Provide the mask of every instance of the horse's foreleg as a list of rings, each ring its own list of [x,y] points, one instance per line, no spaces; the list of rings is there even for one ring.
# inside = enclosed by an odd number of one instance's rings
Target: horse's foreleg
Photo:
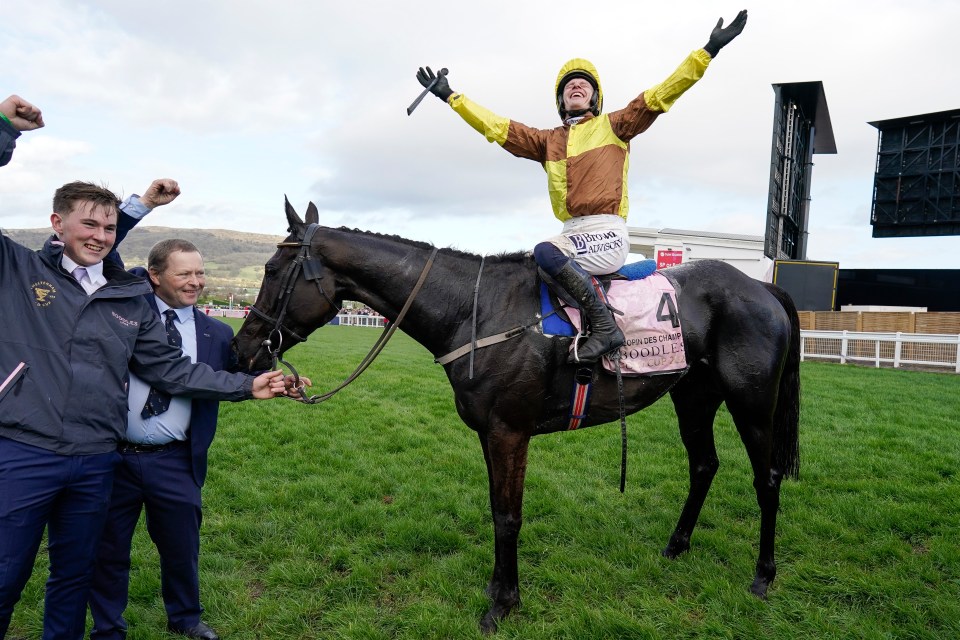
[[[493,572],[487,591],[491,601],[490,608],[481,621],[481,628],[485,634],[496,631],[498,621],[505,617],[519,601],[519,586],[517,560],[517,542],[522,523],[522,504],[529,438],[529,434],[524,434],[495,429],[480,436],[488,471],[491,508],[495,534],[495,559]]]
[[[688,495],[674,531],[662,553],[666,557],[675,558],[689,549],[691,537],[713,479],[719,466],[713,434],[713,422],[721,401],[718,395],[705,391],[706,386],[700,382],[691,378],[670,392],[677,414],[681,438],[688,454],[689,470],[689,488]]]

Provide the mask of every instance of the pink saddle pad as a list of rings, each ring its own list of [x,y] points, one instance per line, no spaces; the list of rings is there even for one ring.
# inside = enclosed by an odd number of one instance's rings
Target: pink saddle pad
[[[651,375],[678,372],[687,368],[684,346],[674,287],[662,274],[656,273],[641,280],[632,281],[616,280],[611,282],[607,295],[610,306],[622,312],[614,316],[626,339],[625,345],[620,350],[622,375]],[[581,325],[579,310],[567,308],[566,311],[573,325],[580,331]],[[605,370],[616,372],[615,363],[606,355],[602,360]]]

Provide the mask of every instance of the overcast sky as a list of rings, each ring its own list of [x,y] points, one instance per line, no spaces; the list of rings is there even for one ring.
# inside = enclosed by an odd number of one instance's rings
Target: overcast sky
[[[571,57],[589,58],[600,71],[607,111],[615,110],[671,73],[689,52],[704,45],[718,17],[731,20],[743,5],[701,1],[549,1],[458,3],[446,1],[370,2],[203,0],[157,2],[32,0],[4,12],[0,33],[4,96],[14,92],[42,107],[46,128],[21,136],[13,162],[0,173],[0,227],[46,227],[54,189],[77,178],[103,183],[123,195],[142,191],[154,177],[175,177],[184,189],[179,200],[148,218],[146,224],[285,234],[284,194],[301,213],[311,199],[319,206],[323,225],[356,227],[485,254],[526,249],[561,229],[550,210],[543,169],[487,142],[437,99],[429,95],[410,118],[404,111],[422,89],[413,76],[419,66],[448,67],[451,86],[497,113],[543,129],[559,124],[552,94],[558,68]],[[960,268],[960,241],[956,238],[872,239],[869,221],[878,132],[866,122],[960,108],[960,84],[955,63],[960,1],[937,0],[849,2],[812,0],[750,6],[746,31],[717,57],[702,80],[631,146],[629,225],[763,235],[766,212],[775,83],[823,81],[839,153],[814,156],[808,259],[838,261],[841,268]]]

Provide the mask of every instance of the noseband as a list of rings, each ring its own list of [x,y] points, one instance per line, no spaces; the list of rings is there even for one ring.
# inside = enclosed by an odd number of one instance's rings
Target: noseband
[[[371,350],[354,372],[336,388],[322,395],[307,396],[299,375],[294,366],[280,357],[284,331],[298,342],[306,342],[306,338],[302,337],[282,325],[292,293],[301,272],[308,282],[314,282],[321,296],[339,313],[341,309],[327,293],[320,282],[322,266],[319,258],[313,257],[310,251],[313,235],[320,229],[320,224],[309,224],[301,241],[277,243],[278,248],[298,247],[299,251],[297,256],[286,269],[281,281],[280,293],[278,299],[279,311],[276,319],[251,305],[250,310],[255,316],[274,326],[259,347],[266,350],[272,361],[271,368],[275,370],[278,362],[287,367],[294,376],[296,388],[300,396],[301,401],[312,404],[324,401],[346,386],[362,373],[382,350],[401,322],[423,284],[439,249],[434,248],[404,306],[394,321],[390,323]],[[276,346],[274,347],[272,339],[276,334]]]

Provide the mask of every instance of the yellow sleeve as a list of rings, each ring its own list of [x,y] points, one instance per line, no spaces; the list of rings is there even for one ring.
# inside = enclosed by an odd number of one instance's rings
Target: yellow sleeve
[[[681,95],[698,81],[703,75],[712,58],[704,49],[691,52],[675,71],[663,82],[645,91],[643,95],[646,103],[649,108],[655,111],[667,112]]]
[[[510,120],[495,114],[483,107],[472,101],[462,94],[455,94],[449,98],[448,102],[455,112],[459,114],[463,120],[480,133],[490,142],[495,142],[502,145],[506,142],[509,130]]]

